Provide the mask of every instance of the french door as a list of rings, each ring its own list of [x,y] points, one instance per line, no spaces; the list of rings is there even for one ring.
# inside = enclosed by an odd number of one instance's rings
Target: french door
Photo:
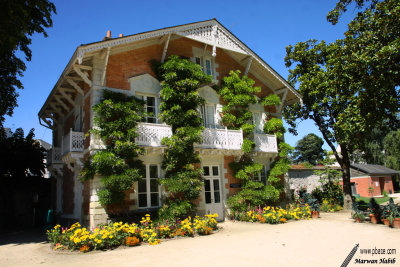
[[[218,220],[223,220],[223,211],[222,198],[221,185],[221,181],[220,176],[221,178],[220,170],[219,166],[209,166],[203,166],[204,176],[204,197],[205,202],[206,214],[211,214],[218,213]]]

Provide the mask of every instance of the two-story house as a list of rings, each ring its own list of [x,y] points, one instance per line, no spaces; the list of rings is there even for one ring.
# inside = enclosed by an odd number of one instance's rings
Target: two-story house
[[[49,155],[50,170],[57,179],[56,189],[57,193],[56,210],[62,217],[87,222],[92,226],[105,221],[107,217],[106,211],[98,202],[97,191],[101,185],[99,177],[84,183],[79,182],[78,176],[85,158],[91,153],[102,147],[102,143],[92,135],[87,135],[88,130],[94,126],[92,106],[98,103],[104,89],[134,95],[146,101],[146,110],[152,113],[138,128],[140,135],[137,139],[137,143],[145,148],[145,153],[141,158],[146,166],[146,176],[127,193],[127,202],[130,210],[156,208],[161,205],[163,190],[154,182],[164,174],[161,165],[165,148],[161,144],[161,138],[171,135],[171,128],[158,119],[161,86],[151,68],[150,60],[165,61],[169,55],[176,55],[188,58],[203,67],[204,72],[213,76],[213,81],[216,85],[232,70],[239,70],[254,80],[262,89],[260,97],[276,93],[282,99],[282,105],[266,110],[259,104],[252,105],[251,109],[256,127],[255,135],[256,153],[255,160],[265,166],[259,179],[263,179],[271,163],[277,155],[277,141],[275,136],[264,134],[262,130],[268,114],[281,119],[282,106],[301,101],[301,95],[263,60],[216,20],[203,21],[131,35],[112,38],[110,31],[102,41],[78,46],[39,113],[41,123],[53,131],[53,147]],[[205,128],[202,142],[195,147],[201,157],[201,166],[204,171],[205,187],[198,206],[198,213],[218,213],[221,220],[225,215],[225,203],[228,197],[238,191],[237,184],[228,165],[241,153],[242,135],[241,131],[229,130],[222,126],[220,114],[222,107],[220,96],[209,85],[199,89],[199,93],[207,102],[201,109]]]

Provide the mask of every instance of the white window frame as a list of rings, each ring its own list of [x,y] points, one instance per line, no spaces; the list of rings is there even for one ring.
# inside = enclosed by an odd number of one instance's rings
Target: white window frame
[[[159,124],[159,120],[158,118],[159,112],[159,108],[160,100],[158,96],[151,94],[147,94],[137,93],[136,96],[138,98],[144,98],[142,99],[145,103],[144,105],[146,113],[147,111],[147,97],[153,97],[155,100],[154,112],[153,117],[146,116],[146,120],[145,123],[148,123]],[[153,118],[154,116],[155,120],[154,122],[148,122],[148,118]]]
[[[256,127],[255,126],[254,132],[258,134],[264,134],[263,127],[264,129],[263,112],[253,111],[252,114],[253,123],[254,123]],[[255,114],[258,114],[259,116],[259,120],[256,120],[256,118]],[[262,129],[257,129],[258,126],[262,127],[260,128]]]
[[[217,105],[215,104],[205,104],[201,106],[200,107],[200,113],[203,120],[203,126],[206,128],[214,129],[217,128],[221,128],[218,126],[220,126],[218,121],[216,117],[217,113]],[[211,123],[208,122],[208,116],[206,116],[210,114],[207,114],[208,110],[207,107],[211,107],[213,110],[212,118],[213,122]]]
[[[146,181],[146,193],[139,192],[139,182],[137,182],[137,205],[138,209],[140,209],[157,208],[161,206],[161,187],[158,183],[158,205],[156,206],[152,206],[151,203],[151,194],[156,192],[151,192],[151,183],[150,183],[152,179],[157,179],[157,180],[161,178],[161,165],[159,164],[147,163],[146,165],[145,163],[146,173],[145,177],[141,178]],[[157,172],[158,178],[151,178],[150,175],[150,166],[157,166]],[[142,194],[146,194],[147,205],[145,206],[140,206],[139,197]]]
[[[201,66],[205,74],[211,75],[213,78],[214,81],[216,79],[216,75],[214,59],[212,56],[198,55],[194,55],[194,63],[198,64]],[[207,71],[206,62],[209,61],[210,63],[210,67],[209,71],[210,73],[208,74]],[[199,64],[198,60],[199,58],[200,63],[201,64]]]

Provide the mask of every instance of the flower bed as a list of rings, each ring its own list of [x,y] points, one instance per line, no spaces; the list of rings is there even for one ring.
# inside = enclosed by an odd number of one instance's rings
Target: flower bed
[[[308,219],[311,217],[311,213],[310,208],[307,204],[303,205],[295,204],[290,204],[284,209],[277,207],[267,206],[263,208],[251,209],[247,211],[243,212],[235,212],[232,217],[236,220],[250,222],[256,222],[273,224],[284,223],[288,220],[293,220]]]
[[[134,223],[130,224],[121,222],[117,222],[106,225],[90,230],[82,226],[78,223],[73,224],[70,228],[64,228],[57,224],[53,229],[47,231],[48,241],[54,245],[54,250],[64,249],[77,250],[83,252],[87,252],[93,250],[103,250],[117,247],[122,245],[129,246],[133,246],[140,245],[143,241],[152,245],[160,244],[161,239],[172,238],[178,236],[194,236],[196,233],[200,235],[210,235],[217,227],[216,214],[200,217],[196,216],[193,220],[189,217],[182,221],[171,222],[165,221],[157,223],[152,222],[150,215],[146,214],[139,224]]]

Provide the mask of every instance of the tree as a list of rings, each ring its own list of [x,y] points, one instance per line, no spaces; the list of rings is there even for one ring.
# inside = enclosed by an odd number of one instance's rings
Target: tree
[[[297,143],[294,151],[292,155],[295,162],[298,163],[304,162],[308,162],[313,165],[315,165],[324,158],[324,152],[322,148],[324,143],[323,139],[312,133],[311,133],[301,138]]]
[[[25,61],[31,61],[32,53],[29,47],[32,41],[30,37],[35,33],[42,33],[46,38],[47,36],[45,29],[52,26],[51,14],[56,13],[56,9],[54,5],[47,0],[37,0],[33,1],[15,0],[11,1],[5,0],[0,0],[0,93],[0,128],[3,128],[4,115],[12,116],[13,110],[17,105],[17,100],[18,94],[15,88],[23,89],[23,86],[18,76],[22,76],[24,71],[26,70],[26,66],[22,59],[18,58],[16,53],[21,50],[25,55]]]
[[[386,136],[383,141],[385,154],[385,165],[390,168],[397,170],[400,170],[400,130],[396,130],[398,131],[393,131],[391,132],[387,135]]]
[[[303,96],[304,105],[296,104],[286,107],[284,114],[290,126],[289,131],[296,133],[296,120],[312,119],[322,133],[323,137],[334,153],[335,157],[343,171],[343,189],[345,197],[345,208],[351,208],[350,165],[350,156],[365,140],[372,129],[380,126],[382,121],[387,120],[389,128],[397,128],[400,122],[396,116],[400,102],[399,92],[400,78],[400,11],[400,2],[396,0],[372,1],[369,6],[365,7],[367,1],[357,0],[357,7],[364,8],[349,24],[344,38],[329,44],[313,40],[297,43],[294,47],[290,45],[286,49],[287,53],[285,60],[287,67],[294,66],[289,75],[289,81],[292,85],[299,83],[299,91]],[[352,1],[348,0],[342,0],[327,18],[336,23],[340,15]],[[339,144],[341,152],[337,152],[335,143]]]
[[[26,137],[24,135],[24,131],[19,127],[12,135],[13,136],[7,138],[3,130],[0,131],[0,177],[2,184],[8,182],[16,183],[20,182],[24,182],[24,179],[34,176],[43,176],[46,167],[44,161],[45,153],[45,149],[41,147],[39,143],[34,138],[34,129],[31,129]]]

